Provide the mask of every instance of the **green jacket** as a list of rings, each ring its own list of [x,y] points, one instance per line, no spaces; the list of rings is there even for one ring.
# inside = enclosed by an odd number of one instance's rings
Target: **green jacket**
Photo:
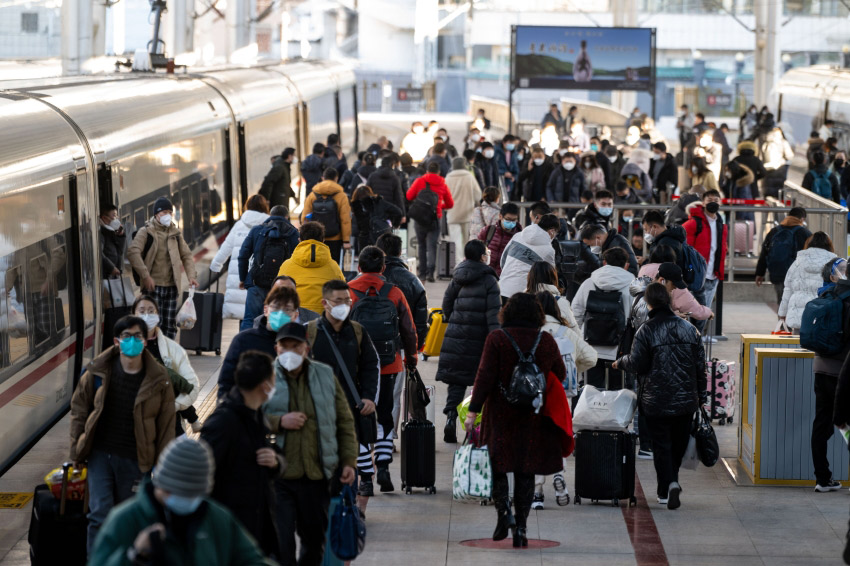
[[[197,513],[201,514],[194,536],[194,543],[188,548],[169,534],[165,540],[165,563],[184,566],[269,566],[277,563],[264,557],[254,541],[243,529],[228,510],[210,499],[206,499]],[[89,564],[93,566],[132,566],[126,552],[133,544],[139,532],[151,525],[163,521],[162,509],[153,503],[151,484],[146,481],[142,485],[137,495],[113,509],[98,533],[94,549],[89,558]]]
[[[319,470],[326,480],[332,479],[339,467],[346,466],[356,467],[358,448],[354,428],[354,420],[347,400],[330,366],[311,360],[304,360],[310,399],[295,398],[294,406],[308,416],[308,421],[303,428],[297,431],[288,431],[280,428],[280,418],[290,411],[291,395],[287,374],[279,362],[275,361],[276,393],[262,408],[268,419],[271,432],[275,433],[278,446],[283,450],[288,466],[284,479],[297,479],[303,475],[295,471],[302,467],[295,462],[305,461],[303,476],[317,476]],[[299,435],[298,442],[286,445],[287,436]],[[316,442],[300,435],[317,435]],[[295,445],[302,447],[303,452],[294,452]]]

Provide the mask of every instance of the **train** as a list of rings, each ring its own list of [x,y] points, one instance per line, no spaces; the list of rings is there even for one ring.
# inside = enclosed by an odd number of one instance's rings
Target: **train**
[[[0,82],[0,429],[0,473],[4,472],[66,412],[83,367],[100,352],[104,306],[99,219],[101,206],[115,204],[128,238],[152,216],[153,202],[162,195],[174,203],[174,217],[195,257],[202,289],[212,280],[207,268],[250,194],[256,193],[270,167],[270,158],[293,146],[299,162],[309,155],[314,144],[336,132],[346,155],[356,154],[359,142],[356,87],[353,69],[341,62],[300,60],[290,62],[193,70],[182,74],[130,73]],[[293,186],[301,187],[297,167],[293,167]],[[125,263],[123,277],[130,277],[130,266]]]

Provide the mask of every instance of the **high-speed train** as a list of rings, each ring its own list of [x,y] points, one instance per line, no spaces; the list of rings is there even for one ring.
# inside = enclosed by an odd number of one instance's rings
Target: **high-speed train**
[[[313,144],[336,132],[347,156],[358,150],[358,129],[354,73],[345,65],[332,62],[300,61],[289,63],[190,72],[184,75],[123,74],[0,83],[0,430],[0,473],[66,411],[81,368],[100,351],[103,311],[100,249],[99,208],[114,202],[128,237],[151,217],[154,199],[167,195],[175,206],[174,216],[193,252],[202,275],[249,195],[257,191],[270,166],[270,158],[291,145],[300,161],[310,153]],[[293,167],[294,184],[300,181]],[[210,278],[201,278],[202,288]]]

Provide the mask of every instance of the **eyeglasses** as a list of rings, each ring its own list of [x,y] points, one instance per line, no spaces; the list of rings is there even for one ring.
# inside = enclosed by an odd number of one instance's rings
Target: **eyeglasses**
[[[143,333],[139,332],[135,333],[124,332],[120,334],[119,338],[122,340],[129,338],[135,338],[139,340],[144,340],[145,337]]]
[[[335,300],[325,299],[328,303],[334,306],[339,306],[337,305],[345,304],[350,305],[352,301],[350,297],[344,297],[346,298],[342,298]]]

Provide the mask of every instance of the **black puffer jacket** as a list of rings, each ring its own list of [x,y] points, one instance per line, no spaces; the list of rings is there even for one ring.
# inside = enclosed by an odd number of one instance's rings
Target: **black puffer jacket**
[[[680,224],[668,225],[666,230],[657,236],[649,247],[649,253],[646,257],[650,257],[652,252],[659,246],[663,245],[671,248],[676,254],[677,264],[682,258],[682,246],[687,240],[687,234],[684,228]]]
[[[417,346],[420,350],[424,345],[428,329],[428,305],[426,292],[421,282],[417,276],[409,271],[406,263],[399,257],[386,256],[385,261],[385,270],[382,277],[400,289],[406,298],[409,307],[413,315],[414,323],[416,327],[418,342]]]
[[[696,412],[699,402],[707,395],[706,390],[707,385],[704,367],[705,354],[699,333],[693,325],[674,314],[668,307],[652,309],[649,315],[649,320],[638,329],[630,354],[618,359],[618,369],[637,375],[639,386],[639,407],[647,416],[660,417],[680,416]]]
[[[443,300],[443,312],[448,324],[439,359],[439,364],[436,379],[445,383],[469,386],[473,385],[487,336],[490,332],[499,328],[498,315],[501,306],[500,291],[495,271],[484,263],[464,260],[456,268]]]
[[[126,243],[126,234],[123,227],[118,231],[114,231],[102,226],[100,227],[102,247],[102,268],[103,278],[107,278],[111,277],[114,267],[123,272],[124,264],[124,255]]]
[[[371,230],[371,223],[373,219],[386,223],[386,229],[390,230],[390,222],[393,227],[397,227],[400,223],[403,213],[401,209],[387,201],[380,196],[375,196],[360,199],[351,203],[351,210],[356,220],[358,241],[361,248],[368,245],[375,245],[374,235],[379,232]]]
[[[637,276],[638,272],[638,263],[636,257],[632,248],[628,241],[624,236],[620,235],[616,229],[610,229],[606,238],[601,247],[603,253],[609,249],[616,248],[620,248],[627,252],[629,259],[628,271],[632,273],[632,275]]]
[[[381,196],[383,199],[399,208],[403,212],[405,209],[405,199],[400,180],[393,170],[388,167],[381,167],[366,177],[368,180],[367,184],[370,186],[375,194]],[[365,176],[365,172],[357,171],[361,173]]]

